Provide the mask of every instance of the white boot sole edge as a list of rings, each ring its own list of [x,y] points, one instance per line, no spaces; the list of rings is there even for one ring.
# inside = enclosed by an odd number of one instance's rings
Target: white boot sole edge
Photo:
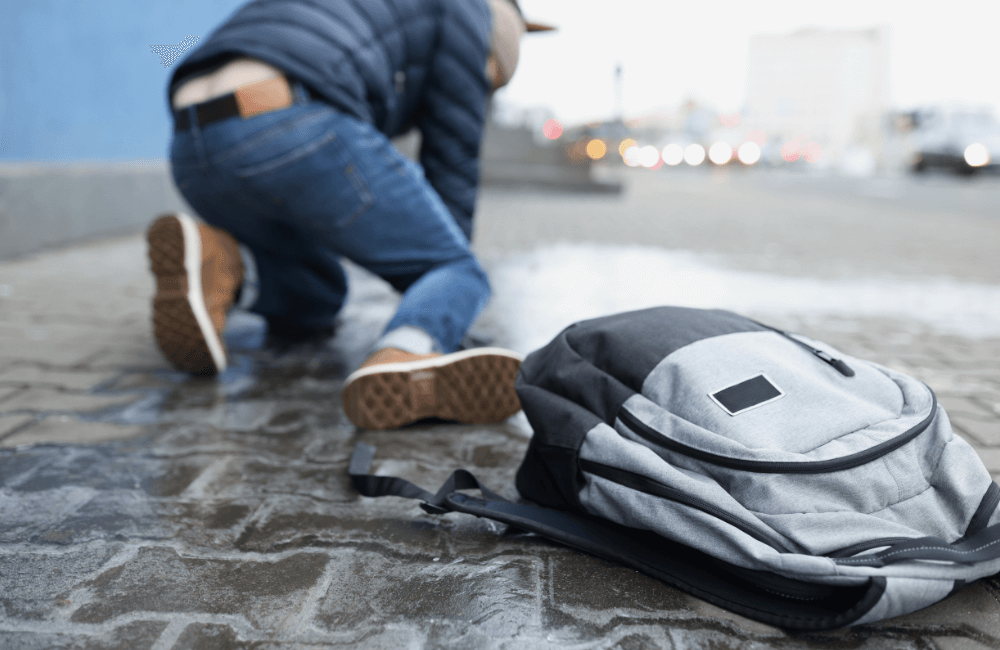
[[[188,283],[187,299],[200,330],[205,340],[218,373],[222,373],[227,367],[226,354],[221,340],[213,325],[205,303],[201,277],[202,257],[202,248],[200,235],[197,223],[188,215],[181,213],[174,213],[181,226],[184,243],[184,265]]]

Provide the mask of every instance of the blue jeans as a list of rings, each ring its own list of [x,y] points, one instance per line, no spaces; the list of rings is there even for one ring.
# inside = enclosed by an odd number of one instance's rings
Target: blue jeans
[[[348,282],[338,259],[344,256],[388,281],[403,294],[398,310],[386,328],[386,333],[404,325],[427,331],[442,352],[454,351],[491,294],[487,276],[469,249],[469,242],[438,194],[426,180],[421,167],[399,154],[386,137],[371,125],[342,114],[320,101],[310,101],[299,85],[296,105],[250,118],[235,117],[192,128],[175,134],[171,148],[173,175],[180,192],[205,221],[230,233],[253,253],[259,276],[259,297],[249,309],[264,316],[274,328],[307,329],[329,327],[344,302]]]

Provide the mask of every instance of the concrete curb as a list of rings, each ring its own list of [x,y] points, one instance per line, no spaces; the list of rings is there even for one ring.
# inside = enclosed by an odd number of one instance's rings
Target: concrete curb
[[[192,211],[174,187],[167,161],[162,159],[110,163],[104,162],[3,164],[0,168],[0,260],[25,256],[45,249],[103,237],[141,231],[159,213],[176,210]]]
[[[180,210],[192,215],[196,214],[174,187],[168,160],[139,160],[119,163],[95,162],[38,164],[32,163],[0,165],[0,260],[19,258],[44,250],[111,236],[140,232],[160,213]],[[590,179],[589,166],[577,167],[562,163],[557,159],[540,163],[506,162],[488,158],[483,160],[482,185],[616,194],[621,191],[621,184],[598,183]]]

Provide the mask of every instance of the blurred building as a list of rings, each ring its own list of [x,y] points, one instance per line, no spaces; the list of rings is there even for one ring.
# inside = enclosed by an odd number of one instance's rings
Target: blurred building
[[[743,114],[743,128],[763,131],[769,145],[780,144],[782,156],[787,160],[802,156],[823,164],[857,164],[858,158],[867,157],[872,165],[883,157],[882,119],[889,107],[888,92],[888,35],[883,27],[861,30],[834,30],[806,29],[784,35],[758,35],[751,38],[747,84],[746,109]]]

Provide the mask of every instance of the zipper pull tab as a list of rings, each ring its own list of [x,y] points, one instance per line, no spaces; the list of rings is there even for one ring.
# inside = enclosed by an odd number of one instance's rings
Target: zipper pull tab
[[[833,357],[827,353],[817,349],[812,349],[813,354],[836,369],[843,375],[847,377],[851,377],[855,376],[855,372],[843,361]]]
[[[809,345],[788,333],[779,329],[755,321],[751,321],[784,337],[809,351],[814,355],[834,368],[845,377],[852,377],[856,374],[854,370],[848,366],[845,362]]]

